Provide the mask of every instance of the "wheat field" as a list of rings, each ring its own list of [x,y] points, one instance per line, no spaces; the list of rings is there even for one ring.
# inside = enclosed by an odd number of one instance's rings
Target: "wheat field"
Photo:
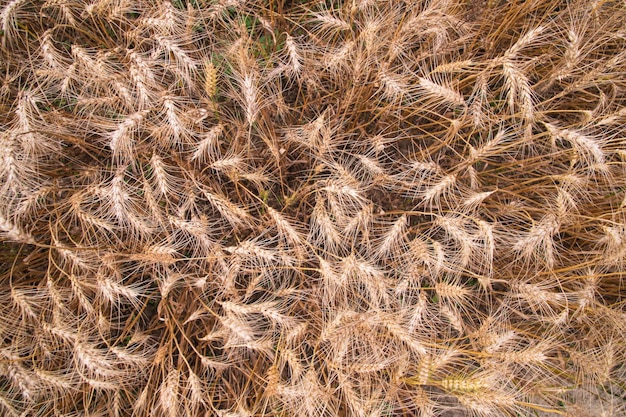
[[[601,0],[294,0],[94,0],[0,1],[0,412],[5,416],[259,417],[526,416],[618,417],[626,415],[626,2]]]

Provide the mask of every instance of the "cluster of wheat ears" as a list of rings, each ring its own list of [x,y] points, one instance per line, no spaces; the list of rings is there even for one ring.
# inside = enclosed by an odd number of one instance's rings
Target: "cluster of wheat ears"
[[[5,416],[221,416],[357,416],[624,416],[626,405],[626,2],[599,0],[355,0],[335,1],[237,0],[201,1],[64,0],[0,2],[0,413]]]

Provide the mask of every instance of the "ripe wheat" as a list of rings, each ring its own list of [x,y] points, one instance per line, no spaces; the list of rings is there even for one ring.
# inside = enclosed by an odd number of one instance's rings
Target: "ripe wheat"
[[[626,412],[626,40],[624,2],[573,0],[498,1],[460,0],[243,1],[13,0],[0,2],[0,354],[0,414],[10,416],[358,416],[511,416],[516,415],[623,416]]]

